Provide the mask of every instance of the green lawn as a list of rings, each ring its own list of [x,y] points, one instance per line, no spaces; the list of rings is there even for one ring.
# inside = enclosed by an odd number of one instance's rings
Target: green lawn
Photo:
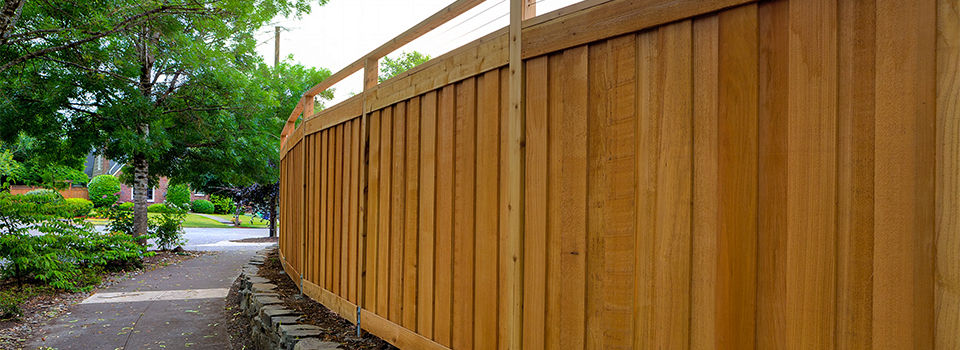
[[[228,224],[223,224],[211,219],[192,213],[188,213],[183,223],[183,227],[198,228],[232,228],[236,226]],[[268,222],[257,218],[253,218],[248,215],[241,215],[241,227],[248,228],[264,228],[268,227]],[[86,220],[95,225],[106,225],[110,220],[98,218],[90,218]],[[227,220],[232,220],[233,215],[224,215],[212,214],[215,216],[223,218]],[[159,213],[148,213],[148,216],[153,217],[160,215]]]

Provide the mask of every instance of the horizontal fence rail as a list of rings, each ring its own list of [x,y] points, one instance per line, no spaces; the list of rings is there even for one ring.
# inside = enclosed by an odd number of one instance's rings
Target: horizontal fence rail
[[[957,0],[894,1],[814,0],[632,0],[587,1],[533,18],[531,3],[514,0],[511,25],[377,85],[376,59],[479,2],[459,1],[334,76],[346,76],[364,67],[365,92],[315,114],[307,101],[297,106],[282,137],[280,249],[285,271],[307,295],[366,330],[403,349],[599,349],[890,348],[955,349],[960,342],[960,180],[960,5]],[[325,81],[310,91],[304,101],[333,84]]]

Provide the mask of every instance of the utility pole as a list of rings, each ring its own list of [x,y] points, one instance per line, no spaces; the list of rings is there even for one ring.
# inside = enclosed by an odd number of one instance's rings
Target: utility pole
[[[275,69],[278,66],[279,62],[280,54],[279,49],[280,51],[280,26],[275,26],[275,56],[274,65]]]

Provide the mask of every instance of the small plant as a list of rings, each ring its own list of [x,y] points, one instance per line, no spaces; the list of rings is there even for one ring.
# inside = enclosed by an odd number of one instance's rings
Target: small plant
[[[236,207],[232,199],[228,197],[217,195],[211,195],[210,200],[214,206],[214,213],[219,214],[231,214],[235,211]]]
[[[120,183],[117,178],[111,175],[99,175],[90,180],[88,187],[88,195],[90,199],[96,207],[104,207],[113,205],[119,198],[118,194],[120,191]]]
[[[198,199],[193,202],[191,207],[191,211],[197,213],[209,214],[213,214],[215,208],[212,202],[202,199]]]
[[[158,248],[166,250],[185,244],[186,240],[182,237],[184,233],[182,224],[187,214],[182,211],[172,210],[150,219],[152,219],[151,228],[151,233],[156,239],[156,244]]]
[[[190,204],[190,190],[186,185],[182,184],[178,184],[167,187],[166,200],[168,206],[175,206],[183,209],[187,209]]]
[[[73,211],[74,217],[86,216],[90,213],[94,206],[93,202],[86,199],[80,198],[69,198],[64,201],[72,204],[74,212]]]
[[[117,204],[117,209],[127,211],[133,211],[134,203],[132,202],[125,202],[118,205]]]

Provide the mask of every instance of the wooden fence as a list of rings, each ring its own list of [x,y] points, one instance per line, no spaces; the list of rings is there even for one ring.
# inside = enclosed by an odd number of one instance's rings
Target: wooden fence
[[[461,0],[359,61],[368,80],[364,93],[318,113],[312,112],[312,96],[333,84],[327,81],[312,89],[293,113],[282,142],[280,247],[285,269],[305,293],[362,328],[404,349],[617,349],[797,348],[958,349],[960,343],[960,1],[956,0],[709,0],[594,0],[532,18],[519,0],[512,0],[512,25],[376,86],[376,60],[390,48],[479,2]]]
[[[68,186],[67,188],[57,191],[65,198],[77,198],[88,199],[88,191],[86,187],[82,187]],[[30,191],[34,190],[41,189],[41,187],[21,185],[10,185],[10,193],[15,195],[20,194],[24,194]]]

